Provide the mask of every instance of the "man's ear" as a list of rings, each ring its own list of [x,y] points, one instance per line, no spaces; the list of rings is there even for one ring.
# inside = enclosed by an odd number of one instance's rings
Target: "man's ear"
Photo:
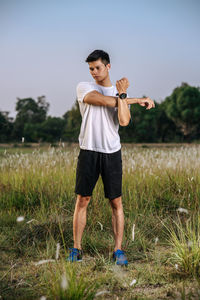
[[[106,66],[108,70],[109,71],[111,67],[111,64],[107,64]]]

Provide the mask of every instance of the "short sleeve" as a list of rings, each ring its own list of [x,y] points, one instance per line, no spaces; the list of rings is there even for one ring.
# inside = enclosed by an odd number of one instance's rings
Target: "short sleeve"
[[[91,82],[80,82],[77,86],[76,90],[77,94],[77,99],[79,102],[83,102],[83,100],[86,95],[87,94],[92,91],[95,90],[99,91],[97,87]]]

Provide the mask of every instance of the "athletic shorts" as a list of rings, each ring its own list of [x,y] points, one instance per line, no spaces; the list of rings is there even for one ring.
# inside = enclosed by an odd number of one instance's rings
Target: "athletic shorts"
[[[80,149],[80,152],[78,158],[76,173],[76,182],[75,193],[84,196],[91,196],[94,188],[99,177],[101,175],[104,187],[104,191],[105,197],[111,200],[115,198],[120,197],[122,193],[122,166],[121,149],[118,151],[110,154],[97,152],[88,150],[84,150]]]

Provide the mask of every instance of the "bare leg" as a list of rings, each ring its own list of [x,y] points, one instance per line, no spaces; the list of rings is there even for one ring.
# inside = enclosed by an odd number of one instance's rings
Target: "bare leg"
[[[88,206],[91,196],[81,197],[83,196],[79,195],[77,197],[74,214],[73,219],[73,234],[74,244],[74,248],[81,249],[81,242],[83,233],[86,223],[87,206]]]
[[[121,249],[123,237],[124,227],[124,217],[122,201],[121,197],[110,200],[110,202],[112,209],[112,223],[114,235],[115,241],[115,246],[114,251],[116,251],[118,249],[122,250]]]

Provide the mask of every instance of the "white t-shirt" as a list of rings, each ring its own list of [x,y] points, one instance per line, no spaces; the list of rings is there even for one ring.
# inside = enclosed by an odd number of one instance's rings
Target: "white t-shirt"
[[[80,112],[82,117],[82,121],[79,138],[79,144],[81,149],[96,151],[96,152],[111,153],[115,152],[121,149],[120,138],[118,132],[119,127],[118,114],[118,108],[91,105],[83,102],[83,100],[86,94],[94,90],[96,90],[102,94],[106,96],[116,96],[117,92],[116,86],[106,87],[99,85],[94,82],[80,82],[77,86],[77,97],[80,109]]]

